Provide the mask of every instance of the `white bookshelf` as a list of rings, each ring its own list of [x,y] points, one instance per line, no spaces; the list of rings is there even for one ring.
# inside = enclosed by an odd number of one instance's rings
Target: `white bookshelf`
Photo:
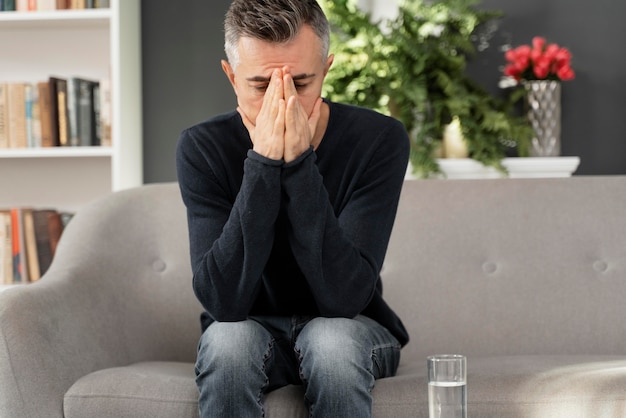
[[[95,79],[111,79],[112,127],[112,147],[71,147],[0,149],[0,208],[27,206],[32,207],[50,207],[65,211],[75,211],[88,202],[109,192],[142,185],[142,171],[141,40],[140,0],[111,0],[111,9],[66,10],[46,12],[0,12],[0,81],[13,82],[33,82],[47,80],[49,76],[69,77],[78,76]]]

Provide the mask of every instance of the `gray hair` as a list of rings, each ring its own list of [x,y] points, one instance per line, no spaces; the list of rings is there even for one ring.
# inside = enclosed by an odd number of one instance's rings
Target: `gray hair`
[[[330,27],[327,19],[316,0],[234,0],[231,5],[226,15],[224,24],[225,36],[225,43],[224,48],[229,62],[234,69],[239,64],[238,42],[241,37],[249,37],[264,41],[275,43],[285,43],[295,38],[304,24],[309,24],[320,40],[322,61],[328,57],[330,45]]]

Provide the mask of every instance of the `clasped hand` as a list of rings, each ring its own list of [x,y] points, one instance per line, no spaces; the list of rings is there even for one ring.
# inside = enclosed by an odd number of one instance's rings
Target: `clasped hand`
[[[255,152],[268,158],[278,160],[282,159],[286,162],[290,162],[296,159],[311,146],[320,116],[321,98],[317,98],[310,116],[308,115],[299,99],[293,78],[287,68],[274,70],[264,96],[261,108],[254,123],[245,113],[241,107],[237,108],[250,135]]]

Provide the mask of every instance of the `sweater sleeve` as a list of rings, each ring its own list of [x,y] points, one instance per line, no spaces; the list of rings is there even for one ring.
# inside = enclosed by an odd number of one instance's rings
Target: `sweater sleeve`
[[[274,236],[274,226],[280,205],[280,174],[282,161],[269,160],[249,150],[245,160],[242,184],[234,200],[227,191],[226,178],[230,173],[214,168],[221,163],[207,151],[198,146],[198,140],[190,130],[182,134],[177,147],[177,174],[183,200],[187,208],[191,260],[193,273],[193,288],[197,297],[211,318],[218,321],[239,321],[247,317],[260,288],[262,273],[270,253]]]
[[[321,315],[331,317],[354,317],[366,308],[379,286],[379,276],[394,220],[408,159],[409,144],[405,128],[398,123],[390,123],[372,143],[372,150],[357,150],[363,153],[362,170],[346,201],[336,214],[331,204],[321,176],[315,163],[315,154],[310,151],[299,159],[283,167],[282,185],[286,200],[287,213],[291,224],[290,239],[294,255],[310,287]]]

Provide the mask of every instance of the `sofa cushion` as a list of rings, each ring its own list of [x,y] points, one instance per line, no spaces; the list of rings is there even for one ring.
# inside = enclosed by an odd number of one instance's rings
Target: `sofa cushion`
[[[468,416],[486,418],[565,418],[622,417],[626,415],[626,356],[498,356],[494,357],[468,357],[468,392]],[[426,374],[426,358],[422,363],[408,362],[401,365],[396,378],[380,380],[374,390],[375,404],[374,417],[409,417],[428,418],[428,400]]]
[[[623,416],[626,412],[626,357],[604,356],[512,356],[468,359],[468,414],[479,417],[510,417],[557,418],[610,417]]]
[[[198,417],[197,407],[198,393],[194,379],[193,363],[171,362],[144,362],[122,367],[105,369],[94,372],[78,380],[67,392],[64,397],[64,415],[68,418],[84,417],[119,418]]]
[[[508,356],[468,359],[468,414],[480,417],[500,417],[569,418],[599,416],[622,416],[626,410],[626,357],[602,356]],[[76,382],[65,395],[64,410],[67,418],[86,417],[174,417],[185,418],[197,417],[197,396],[192,363],[147,362],[94,372]],[[374,390],[374,418],[428,417],[428,404],[426,378],[426,363],[425,358],[423,364],[402,362],[396,378],[379,380]],[[267,394],[265,415],[269,418],[303,418],[307,416],[304,406],[302,387],[289,386]]]

